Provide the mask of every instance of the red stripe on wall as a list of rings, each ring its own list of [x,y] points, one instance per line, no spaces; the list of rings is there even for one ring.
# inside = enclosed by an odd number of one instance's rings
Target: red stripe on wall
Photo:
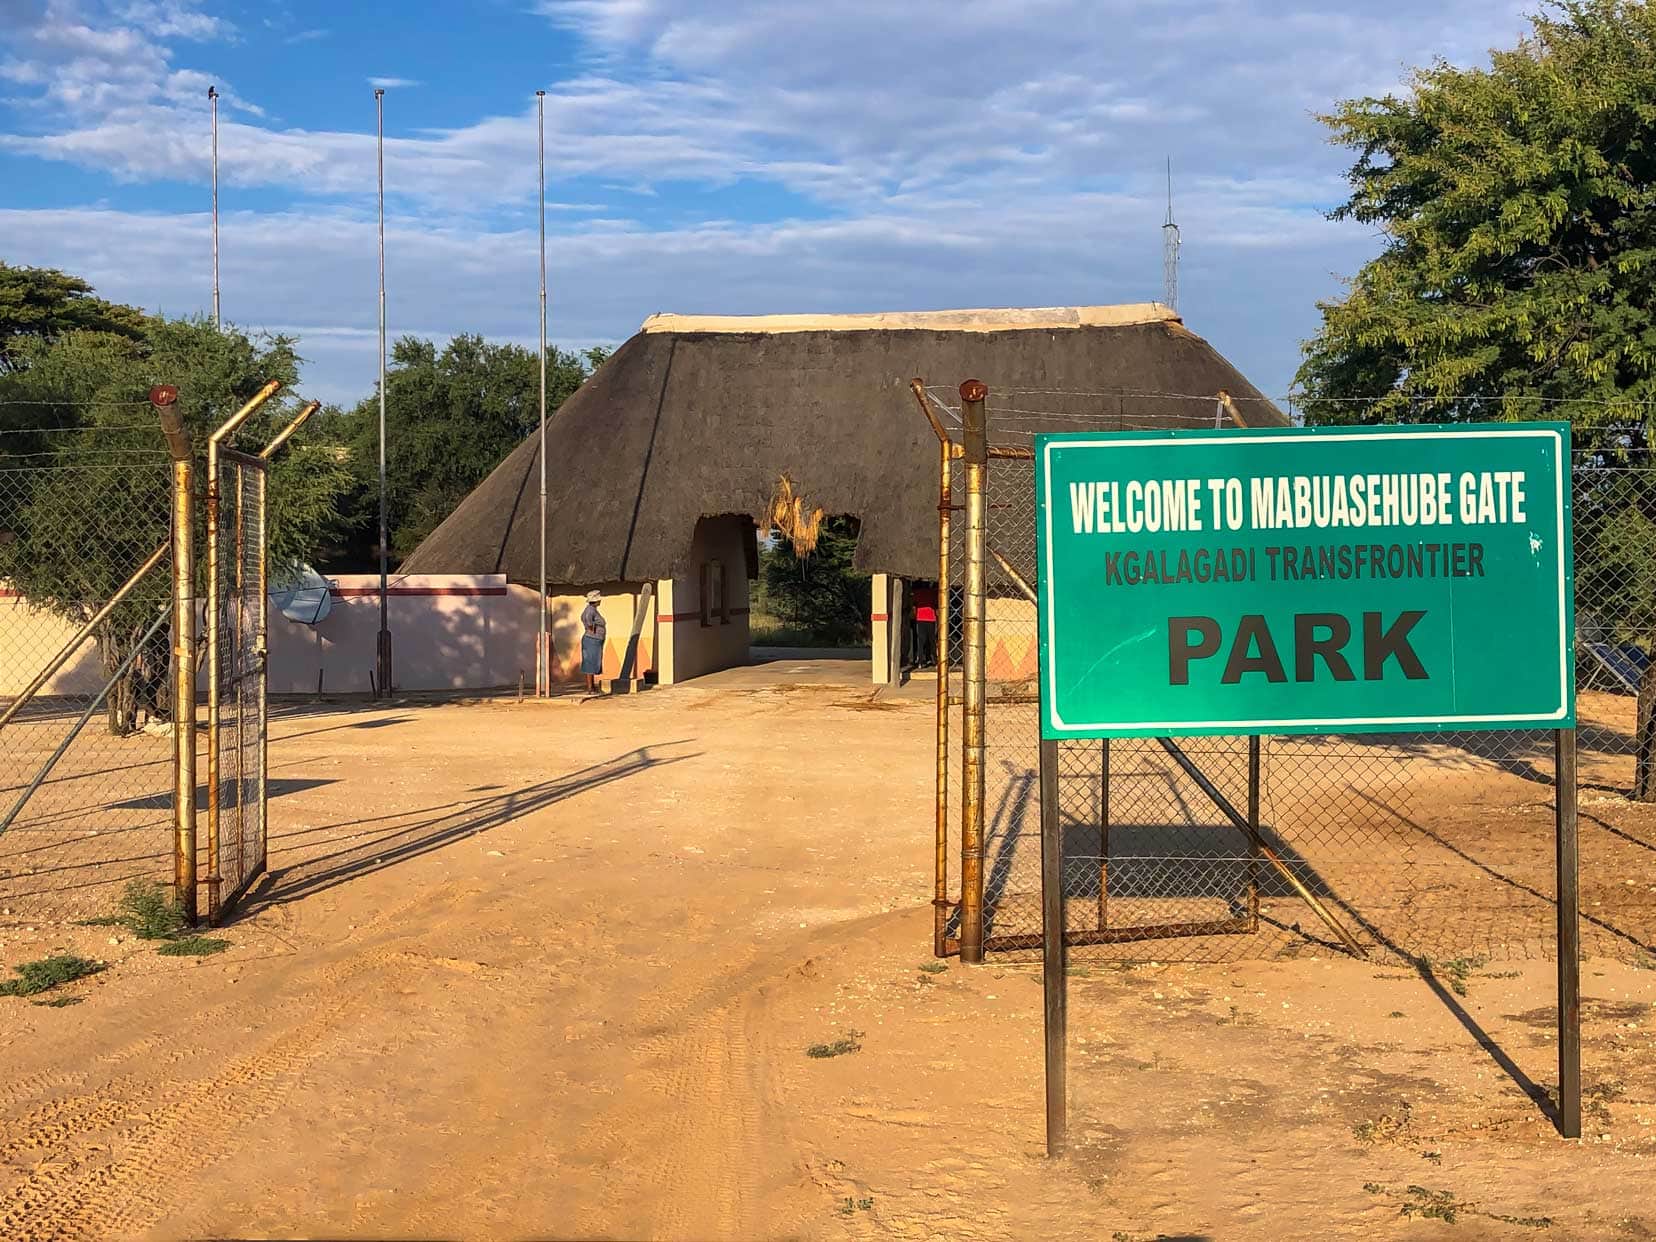
[[[881,613],[875,613],[870,615],[871,622],[888,622],[890,618],[889,614]]]
[[[699,622],[702,614],[698,611],[673,614],[659,614],[656,620],[666,623],[671,623],[695,620]],[[744,616],[750,614],[750,608],[735,608],[729,610],[729,616]]]
[[[450,597],[504,596],[508,594],[507,587],[390,587],[387,591],[387,596]],[[334,598],[357,597],[377,597],[380,591],[377,586],[363,587],[330,587],[330,593]]]

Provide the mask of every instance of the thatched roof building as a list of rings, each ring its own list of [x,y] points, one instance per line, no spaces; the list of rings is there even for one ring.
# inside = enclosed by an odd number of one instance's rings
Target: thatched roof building
[[[550,581],[570,586],[662,580],[684,572],[699,518],[729,514],[761,516],[784,473],[813,507],[861,518],[857,568],[920,579],[936,576],[937,441],[907,389],[912,376],[951,388],[970,376],[990,386],[991,438],[1027,443],[1031,431],[1214,425],[1216,394],[1226,389],[1250,424],[1279,426],[1287,420],[1244,377],[1164,306],[1129,306],[861,315],[737,317],[654,316],[561,408],[549,427],[547,550]],[[409,557],[402,569],[417,573],[502,573],[526,585],[538,581],[538,435],[531,435],[499,465]],[[992,430],[997,411],[1005,411],[1004,438]]]

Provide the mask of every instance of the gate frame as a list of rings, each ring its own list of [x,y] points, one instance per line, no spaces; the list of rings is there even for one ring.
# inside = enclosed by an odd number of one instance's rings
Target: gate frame
[[[214,926],[222,922],[237,901],[264,871],[268,855],[268,708],[267,649],[268,603],[266,502],[269,460],[321,406],[312,400],[255,456],[226,447],[228,441],[250,416],[283,387],[280,380],[270,380],[208,438],[206,481],[207,712],[207,851],[205,880],[208,890],[207,921]],[[228,583],[221,582],[221,465],[226,462],[237,466],[238,475],[253,470],[259,478],[261,503],[256,532],[259,593],[255,625],[254,670],[257,674],[256,805],[260,819],[259,852],[253,866],[240,876],[235,892],[222,892],[220,787],[221,769],[220,727],[222,708],[220,678],[223,656],[219,613]],[[239,491],[236,538],[239,547],[246,538]],[[238,557],[238,576],[246,559]]]

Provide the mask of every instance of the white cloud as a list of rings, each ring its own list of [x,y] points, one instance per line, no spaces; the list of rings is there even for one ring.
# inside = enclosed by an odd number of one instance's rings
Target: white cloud
[[[1147,300],[1159,294],[1159,205],[1154,197],[1100,194],[1043,203],[1012,217],[993,205],[941,203],[923,212],[886,212],[857,218],[747,226],[724,222],[660,231],[612,221],[561,227],[548,235],[551,332],[561,340],[582,343],[623,340],[654,310],[719,312],[836,311]],[[311,366],[307,382],[328,399],[353,400],[372,386],[377,315],[377,256],[373,216],[338,210],[228,214],[221,223],[225,316],[248,326],[296,328]],[[1247,188],[1217,186],[1189,215],[1185,304],[1186,319],[1268,388],[1285,385],[1280,332],[1307,333],[1312,309],[1298,289],[1358,260],[1367,242],[1358,229],[1331,227],[1259,201]],[[461,330],[532,341],[537,317],[537,237],[533,227],[483,233],[395,215],[386,229],[390,333],[444,336]],[[206,216],[86,211],[0,211],[0,230],[15,261],[57,264],[87,275],[103,294],[176,314],[207,303],[211,270]]]
[[[1340,200],[1346,153],[1329,149],[1312,113],[1342,96],[1386,90],[1436,54],[1474,60],[1488,43],[1511,44],[1530,0],[1356,0],[1332,7],[1321,0],[910,0],[778,5],[770,0],[541,0],[538,11],[580,40],[579,71],[547,89],[548,178],[588,180],[555,219],[551,238],[553,329],[573,342],[621,339],[651,310],[758,312],[1141,300],[1159,295],[1163,157],[1172,155],[1184,242],[1183,306],[1190,323],[1270,389],[1286,384],[1299,340],[1315,327],[1314,298],[1335,292],[1332,272],[1352,272],[1374,243],[1362,230],[1327,223],[1318,208]],[[224,24],[185,0],[54,0],[18,29],[0,75],[29,99],[0,148],[139,181],[207,179],[206,83],[217,80],[229,115],[221,118],[221,182],[230,187],[282,186],[302,207],[226,216],[223,249],[226,313],[241,322],[300,325],[321,391],[345,399],[366,391],[374,375],[373,106],[366,93],[339,102],[340,128],[304,130],[273,124],[214,72],[212,41],[234,36]],[[387,98],[386,183],[401,207],[417,202],[420,218],[394,214],[388,240],[392,329],[533,339],[535,307],[535,85],[525,82],[521,107],[407,134]],[[206,223],[200,216],[90,211],[0,213],[9,256],[84,272],[107,295],[177,312],[207,303]],[[761,182],[785,191],[756,223],[720,218],[651,229],[627,217],[658,220],[680,202],[678,182],[704,190]],[[419,84],[410,79],[372,78],[386,89]]]

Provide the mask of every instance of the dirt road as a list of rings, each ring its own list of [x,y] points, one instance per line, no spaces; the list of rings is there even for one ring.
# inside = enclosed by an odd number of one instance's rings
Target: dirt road
[[[1031,965],[931,969],[929,713],[924,701],[879,709],[860,691],[817,687],[716,693],[684,688],[627,701],[429,705],[279,715],[275,723],[272,873],[212,959],[169,959],[108,929],[46,924],[0,926],[0,962],[9,966],[60,945],[107,958],[112,969],[72,988],[84,1003],[58,1009],[0,1000],[0,1238],[243,1237],[997,1237],[1650,1236],[1656,1233],[1656,972],[1599,960],[1585,966],[1589,1138],[1560,1142],[1537,1101],[1555,1079],[1548,963],[1463,965],[1434,991],[1411,972],[1308,951],[1290,960],[1173,966],[1076,962],[1072,1009],[1075,1152],[1060,1164],[1041,1158],[1038,976]]]

